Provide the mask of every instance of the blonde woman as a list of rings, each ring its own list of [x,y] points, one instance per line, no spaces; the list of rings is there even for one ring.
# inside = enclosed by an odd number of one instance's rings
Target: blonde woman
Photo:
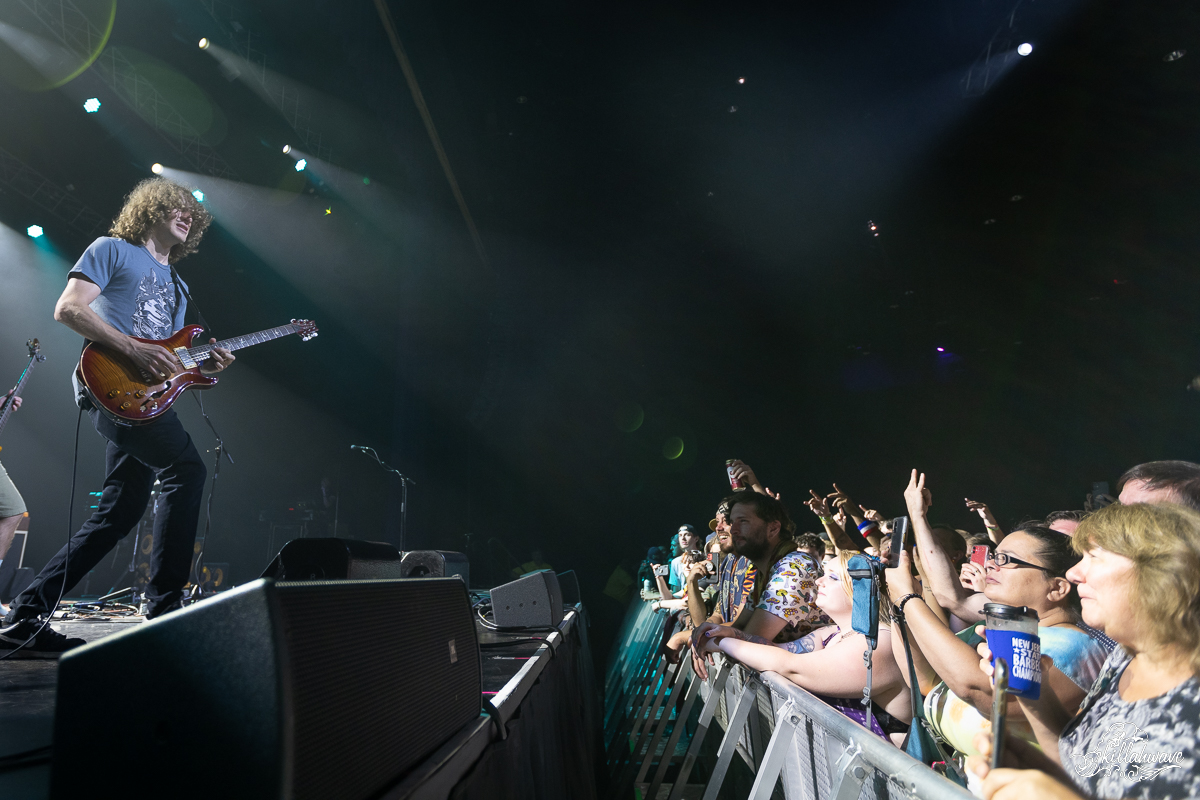
[[[909,692],[893,654],[890,640],[889,605],[884,591],[880,593],[881,602],[878,646],[873,655],[872,709],[869,715],[860,703],[867,676],[863,655],[867,645],[865,636],[854,631],[850,625],[853,606],[851,581],[846,563],[857,551],[841,550],[835,559],[827,563],[824,576],[819,580],[815,603],[835,624],[814,630],[791,645],[802,652],[790,652],[782,647],[744,641],[742,632],[728,627],[713,628],[705,634],[705,652],[721,652],[754,670],[776,672],[809,691],[876,734],[897,744],[902,742],[911,722],[911,702]]]
[[[1018,698],[1044,753],[1008,740],[1005,763],[1035,769],[998,769],[990,773],[983,758],[972,759],[972,769],[985,779],[983,796],[1000,800],[1012,798],[1190,798],[1200,796],[1197,737],[1200,720],[1200,512],[1172,503],[1109,506],[1082,521],[1071,539],[1083,559],[1066,574],[1078,587],[1086,624],[1102,630],[1120,645],[1109,656],[1076,715],[1069,715],[1049,692],[1036,701]],[[981,645],[984,671],[990,674],[990,653]],[[990,756],[988,737],[978,736],[977,741]]]

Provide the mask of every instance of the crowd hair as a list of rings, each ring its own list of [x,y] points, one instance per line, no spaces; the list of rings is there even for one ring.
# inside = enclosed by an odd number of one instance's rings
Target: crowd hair
[[[798,549],[808,548],[812,548],[820,553],[820,559],[824,558],[826,551],[825,543],[818,534],[805,532],[795,535],[796,544]]]
[[[726,498],[722,503],[727,503],[731,514],[734,504],[750,505],[758,517],[769,524],[776,521],[780,523],[780,539],[785,538],[795,532],[795,525],[782,502],[765,494],[749,490],[743,490]]]
[[[1041,524],[1048,528],[1055,522],[1066,520],[1080,522],[1087,516],[1089,512],[1082,510],[1061,510],[1050,513]]]
[[[1143,463],[1133,467],[1124,473],[1117,482],[1118,496],[1128,481],[1143,481],[1149,490],[1170,489],[1176,502],[1200,512],[1200,464],[1179,460],[1162,460]]]
[[[168,256],[168,263],[174,264],[197,250],[201,239],[213,220],[211,214],[186,188],[166,178],[152,177],[139,182],[126,197],[124,205],[112,224],[108,233],[135,245],[144,245],[153,227],[166,219],[170,212],[177,209],[191,214],[192,220],[186,240],[172,247]]]
[[[1072,547],[1081,555],[1096,547],[1129,558],[1133,563],[1131,599],[1135,619],[1156,646],[1176,645],[1183,650],[1193,672],[1200,674],[1200,512],[1185,505],[1173,503],[1113,505],[1088,515],[1071,538]]]
[[[1077,564],[1081,558],[1078,552],[1073,548],[1070,536],[1038,523],[1028,523],[1018,527],[1010,533],[1023,533],[1035,539],[1038,544],[1038,561],[1056,577],[1065,578],[1067,571]],[[1077,614],[1081,607],[1077,587],[1073,583],[1065,600],[1066,606]]]

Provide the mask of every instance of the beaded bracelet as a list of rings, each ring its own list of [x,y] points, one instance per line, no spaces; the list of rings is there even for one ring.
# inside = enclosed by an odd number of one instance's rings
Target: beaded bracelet
[[[896,614],[897,618],[903,620],[904,618],[904,607],[906,603],[913,599],[922,598],[922,595],[914,592],[903,596],[895,605]]]

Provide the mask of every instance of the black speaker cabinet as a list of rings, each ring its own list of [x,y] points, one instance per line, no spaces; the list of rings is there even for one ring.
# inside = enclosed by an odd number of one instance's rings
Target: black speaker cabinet
[[[390,544],[337,538],[301,538],[287,542],[261,576],[286,581],[298,581],[352,579],[381,579],[405,577],[402,569],[400,552]]]
[[[516,580],[492,589],[490,593],[494,623],[501,627],[554,627],[559,625],[565,616],[560,588],[556,574],[550,570],[541,570],[524,575]]]
[[[212,798],[214,789],[236,798],[354,799],[376,796],[481,713],[481,665],[471,605],[463,582],[455,577],[375,581],[283,582],[261,579],[200,603],[67,652],[59,661],[51,787],[53,798],[120,797],[139,785],[174,798]],[[116,736],[129,746],[98,746]]]
[[[418,550],[405,552],[402,561],[402,572],[404,577],[460,577],[465,585],[469,587],[469,561],[463,553],[448,551]]]

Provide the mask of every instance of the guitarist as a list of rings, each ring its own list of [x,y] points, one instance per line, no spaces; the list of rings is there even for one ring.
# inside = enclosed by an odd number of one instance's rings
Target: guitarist
[[[1,463],[0,465],[0,564],[5,557],[13,541],[17,527],[26,510],[25,502]],[[16,390],[12,389],[0,401],[0,407],[11,399],[14,409],[19,409],[23,399],[19,396],[13,397]],[[8,609],[0,603],[0,613],[6,614]]]
[[[51,613],[61,592],[69,590],[131,531],[145,511],[155,479],[161,480],[160,501],[155,522],[150,578],[146,592],[149,619],[180,608],[190,566],[207,468],[173,409],[146,425],[120,426],[93,406],[77,383],[77,394],[95,429],[107,440],[105,481],[98,508],[73,537],[69,545],[54,556],[26,590],[15,599],[0,628],[0,655],[17,647],[39,631],[38,617]],[[107,237],[101,237],[90,245],[71,271],[53,317],[87,339],[126,356],[149,374],[164,378],[183,369],[174,354],[162,347],[132,338],[164,339],[183,327],[186,299],[171,266],[195,251],[212,218],[187,189],[162,177],[141,181],[128,196]],[[14,657],[53,658],[83,642],[60,635],[47,626]],[[215,348],[202,370],[210,374],[222,371],[236,359],[226,348]]]

